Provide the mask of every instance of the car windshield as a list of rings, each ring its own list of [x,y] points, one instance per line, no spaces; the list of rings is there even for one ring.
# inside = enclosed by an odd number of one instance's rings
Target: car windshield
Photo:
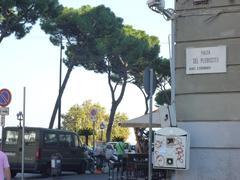
[[[6,133],[6,139],[5,143],[10,145],[14,145],[17,144],[18,140],[18,131],[16,130],[7,130]]]

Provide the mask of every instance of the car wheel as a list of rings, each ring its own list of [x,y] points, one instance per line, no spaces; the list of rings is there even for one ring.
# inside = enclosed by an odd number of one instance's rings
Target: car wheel
[[[45,177],[49,177],[51,174],[51,165],[49,162],[44,168],[42,172],[42,176]]]

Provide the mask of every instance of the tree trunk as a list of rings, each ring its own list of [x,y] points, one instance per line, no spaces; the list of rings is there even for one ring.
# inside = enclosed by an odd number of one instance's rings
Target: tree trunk
[[[85,144],[88,145],[88,135],[85,135]]]
[[[141,139],[138,134],[140,129],[141,128],[134,128],[135,137],[136,141],[137,152],[139,153],[143,153],[143,149],[142,144],[144,144],[140,142],[141,140]],[[148,104],[148,102],[149,96],[148,96],[144,93],[143,89],[142,89],[138,86],[136,85],[140,90],[142,93],[144,97],[145,103],[145,110],[144,114],[147,114],[149,109]]]
[[[62,85],[59,92],[54,108],[51,118],[49,125],[49,129],[52,129],[53,127],[57,112],[59,106],[59,102],[61,99],[67,83],[73,68],[73,65],[71,65],[68,69],[66,74]]]
[[[113,103],[112,101],[112,105],[110,113],[109,122],[107,126],[106,136],[106,140],[108,143],[111,139],[111,134],[112,128],[114,121],[115,114],[117,109],[118,105],[115,100]]]
[[[110,71],[108,74],[108,84],[109,84],[112,97],[112,105],[110,113],[109,122],[107,126],[106,135],[106,142],[109,142],[111,139],[112,126],[113,126],[115,114],[118,106],[122,100],[122,98],[123,98],[127,83],[127,72],[125,68],[125,70],[123,79],[123,83],[121,87],[121,91],[119,96],[117,100],[115,100],[115,96],[114,92],[115,92],[117,85],[117,83],[114,89],[112,86],[111,81]]]

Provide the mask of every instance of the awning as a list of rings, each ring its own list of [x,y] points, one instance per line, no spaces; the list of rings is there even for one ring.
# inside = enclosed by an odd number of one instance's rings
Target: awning
[[[158,109],[152,112],[152,127],[158,128],[163,127],[169,126],[170,124],[169,115],[169,111],[167,106],[162,106]],[[150,114],[146,114],[136,118],[131,119],[127,121],[119,123],[120,126],[123,127],[132,127],[145,128],[149,127],[149,120]]]

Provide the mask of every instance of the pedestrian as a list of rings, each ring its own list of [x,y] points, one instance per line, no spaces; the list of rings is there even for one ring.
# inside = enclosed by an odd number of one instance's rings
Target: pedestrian
[[[108,144],[106,145],[105,156],[106,160],[111,160],[109,159],[114,160],[116,159],[114,158],[116,155],[116,151],[112,145],[113,144]]]
[[[124,143],[120,141],[121,142],[117,142],[115,147],[116,149],[116,150],[118,157],[119,160],[122,159],[123,156],[125,152],[124,148],[125,150],[125,146]]]
[[[104,148],[105,150],[105,143],[101,142],[102,143],[96,143],[96,145],[94,151],[94,155],[96,158],[96,168],[95,173],[100,174],[102,173],[102,170],[104,166],[105,153]]]
[[[11,175],[10,168],[7,156],[4,152],[0,151],[0,180],[4,180],[4,176],[6,180],[11,180]]]

